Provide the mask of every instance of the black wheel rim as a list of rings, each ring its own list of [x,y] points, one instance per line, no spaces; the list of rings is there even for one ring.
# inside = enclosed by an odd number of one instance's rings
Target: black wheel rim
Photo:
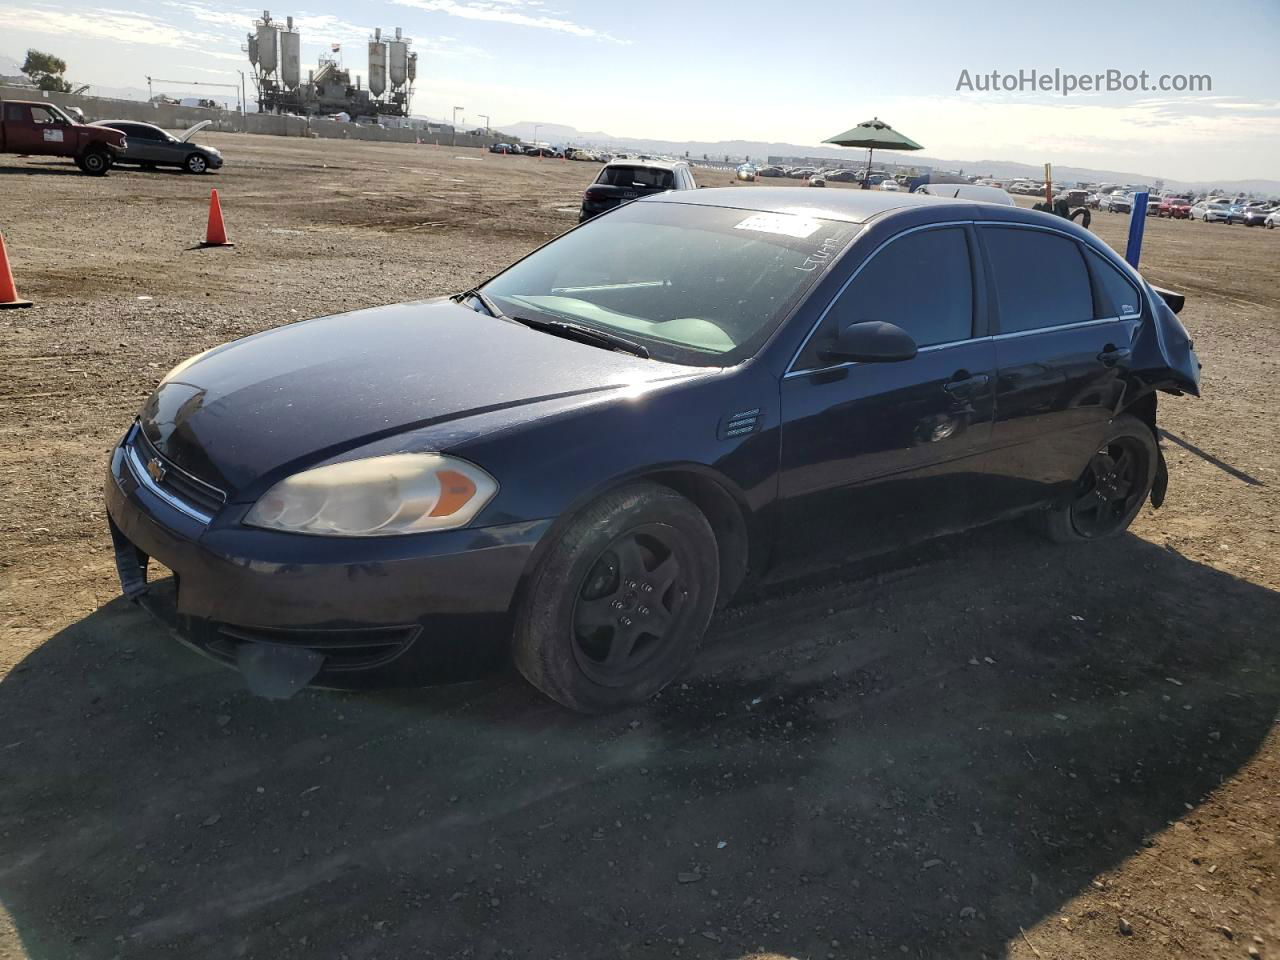
[[[92,154],[86,157],[85,164],[88,169],[95,172],[103,168],[104,162],[96,155]]]
[[[680,639],[686,613],[691,607],[696,581],[691,575],[692,551],[688,540],[677,528],[655,522],[632,529],[611,543],[599,556],[582,581],[576,594],[573,616],[573,653],[578,666],[591,680],[605,686],[623,686],[643,678],[651,665],[662,661]]]
[[[1105,536],[1121,528],[1127,523],[1134,508],[1145,494],[1145,478],[1147,474],[1146,451],[1136,438],[1122,437],[1114,440],[1094,454],[1074,488],[1071,510],[1072,522],[1079,535],[1090,538]]]

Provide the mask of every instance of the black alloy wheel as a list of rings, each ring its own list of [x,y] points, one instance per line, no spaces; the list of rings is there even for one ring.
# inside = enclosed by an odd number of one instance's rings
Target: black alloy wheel
[[[1146,497],[1150,485],[1144,482],[1150,471],[1147,449],[1135,437],[1121,436],[1113,439],[1093,456],[1076,484],[1070,509],[1072,525],[1081,537],[1095,539],[1113,534],[1127,526],[1137,505]]]
[[[512,652],[515,667],[539,690],[567,707],[585,713],[601,713],[640,703],[658,692],[689,667],[711,619],[720,589],[720,557],[716,536],[705,514],[691,501],[666,485],[636,480],[604,494],[569,517],[549,536],[549,545],[529,576],[515,619]]]
[[[682,618],[696,584],[685,574],[693,560],[687,537],[676,528],[662,523],[649,523],[629,531],[609,545],[588,572],[577,595],[573,617],[573,654],[580,669],[595,682],[608,687],[626,686],[654,660],[662,657],[668,645],[681,634]]]

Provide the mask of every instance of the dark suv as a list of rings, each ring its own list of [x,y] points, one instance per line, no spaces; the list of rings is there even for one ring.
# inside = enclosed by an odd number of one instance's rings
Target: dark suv
[[[579,219],[582,222],[630,201],[643,196],[675,190],[697,189],[688,163],[682,161],[620,160],[608,163],[601,170],[595,182],[584,192]]]

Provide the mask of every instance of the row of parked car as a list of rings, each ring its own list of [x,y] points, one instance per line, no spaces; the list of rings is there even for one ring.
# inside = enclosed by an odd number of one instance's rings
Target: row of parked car
[[[836,167],[823,169],[803,166],[794,167],[770,165],[754,168],[757,177],[801,179],[812,181],[814,177],[831,182],[861,182],[865,173],[861,168]],[[894,183],[895,187],[899,185],[895,179],[882,172],[873,172],[867,178],[870,185],[879,186],[886,181]],[[746,164],[738,170],[752,165]]]
[[[567,146],[559,147],[548,145],[499,142],[491,145],[488,149],[493,154],[539,156],[561,159],[606,163],[615,158],[615,155],[605,152]],[[627,155],[617,155],[623,158]]]
[[[1263,226],[1273,229],[1280,224],[1280,202],[1209,196],[1198,198],[1174,195],[1149,197],[1146,215],[1160,218],[1198,220],[1209,223],[1243,224],[1247,226]],[[1090,195],[1086,204],[1095,209],[1116,213],[1131,213],[1133,208],[1133,194],[1116,191],[1109,193]]]

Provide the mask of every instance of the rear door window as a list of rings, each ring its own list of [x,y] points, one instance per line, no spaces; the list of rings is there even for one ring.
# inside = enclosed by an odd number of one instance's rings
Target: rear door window
[[[999,332],[1003,334],[1031,331],[1089,321],[1095,318],[1091,283],[1079,244],[1066,236],[1041,230],[1006,227],[982,227],[982,232],[995,285],[999,318]]]

